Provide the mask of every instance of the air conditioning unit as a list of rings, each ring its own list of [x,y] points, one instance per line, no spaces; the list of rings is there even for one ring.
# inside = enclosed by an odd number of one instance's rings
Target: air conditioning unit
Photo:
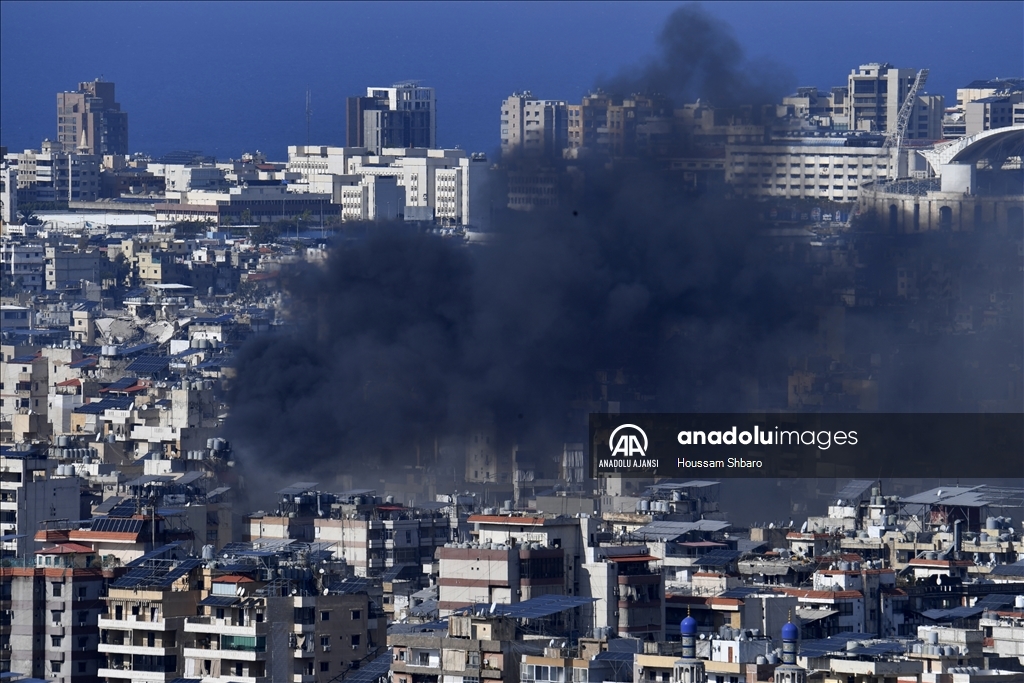
[[[330,652],[331,650],[331,646],[329,645],[324,645],[323,648],[323,652]]]

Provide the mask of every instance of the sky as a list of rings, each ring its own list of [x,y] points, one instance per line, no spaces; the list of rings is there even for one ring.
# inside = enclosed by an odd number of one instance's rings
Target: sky
[[[498,112],[502,99],[514,91],[529,90],[538,97],[579,101],[601,77],[642,62],[654,53],[660,26],[678,2],[383,3],[164,3],[4,2],[0,2],[0,144],[14,150],[37,148],[42,139],[56,137],[55,93],[99,77],[115,83],[118,101],[129,116],[130,150],[158,156],[175,149],[194,149],[225,159],[260,149],[271,159],[284,160],[287,145],[306,143],[305,91],[312,95],[311,144],[344,145],[344,97],[364,93],[366,88],[414,78],[438,91],[438,145],[491,153],[498,147]],[[866,62],[889,62],[899,67],[930,68],[927,92],[944,95],[952,105],[956,89],[975,79],[1024,76],[1024,2],[707,2],[701,6],[727,24],[753,63],[770,60],[791,75],[791,85],[828,87],[845,84],[849,69]]]

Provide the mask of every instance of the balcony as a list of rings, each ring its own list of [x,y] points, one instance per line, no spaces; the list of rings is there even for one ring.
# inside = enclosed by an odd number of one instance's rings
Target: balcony
[[[167,656],[176,654],[176,647],[163,647],[138,645],[127,643],[122,644],[100,643],[97,650],[102,653],[129,655]]]
[[[168,683],[179,677],[176,672],[160,672],[136,671],[129,668],[98,668],[97,677],[111,681],[127,681],[143,683]]]
[[[267,660],[267,653],[250,650],[232,649],[202,648],[185,647],[183,650],[183,655],[186,659],[190,658],[199,659],[217,659],[235,661],[246,661],[251,662]],[[232,676],[232,680],[237,677]]]
[[[167,623],[165,619],[153,621],[140,621],[133,615],[129,615],[128,618],[120,620],[102,617],[98,619],[98,628],[119,631],[141,630],[152,631],[167,631]]]
[[[231,619],[210,617],[189,617],[184,624],[184,631],[188,633],[201,633],[242,636],[265,636],[269,630],[269,622],[258,622],[252,621],[242,625],[233,623]]]

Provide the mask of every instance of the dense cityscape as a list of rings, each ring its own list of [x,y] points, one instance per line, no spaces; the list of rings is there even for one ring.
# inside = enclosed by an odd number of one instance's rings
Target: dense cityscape
[[[928,92],[929,68],[877,62],[850,65],[831,88],[804,87],[779,98],[725,67],[693,97],[670,50],[660,64],[599,82],[580,102],[519,90],[492,104],[494,149],[438,148],[445,93],[417,80],[367,86],[345,99],[343,146],[316,145],[308,133],[281,158],[253,149],[225,161],[192,149],[152,156],[139,152],[113,82],[95,77],[57,94],[53,135],[31,150],[0,149],[0,360],[0,680],[18,682],[327,683],[998,683],[1024,680],[1024,457],[1018,433],[1002,443],[1017,479],[968,452],[960,470],[925,466],[911,478],[819,461],[816,478],[608,476],[597,472],[592,417],[632,414],[1023,413],[1024,404],[1024,80],[980,73],[949,98]],[[675,12],[665,31],[709,31],[699,7]],[[643,431],[623,452],[649,450]]]

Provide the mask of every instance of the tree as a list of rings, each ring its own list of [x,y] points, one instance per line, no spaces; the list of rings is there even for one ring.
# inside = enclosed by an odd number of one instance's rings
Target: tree
[[[281,229],[278,224],[271,225],[259,224],[249,229],[249,238],[251,243],[256,244],[263,244],[276,242],[281,233]]]

